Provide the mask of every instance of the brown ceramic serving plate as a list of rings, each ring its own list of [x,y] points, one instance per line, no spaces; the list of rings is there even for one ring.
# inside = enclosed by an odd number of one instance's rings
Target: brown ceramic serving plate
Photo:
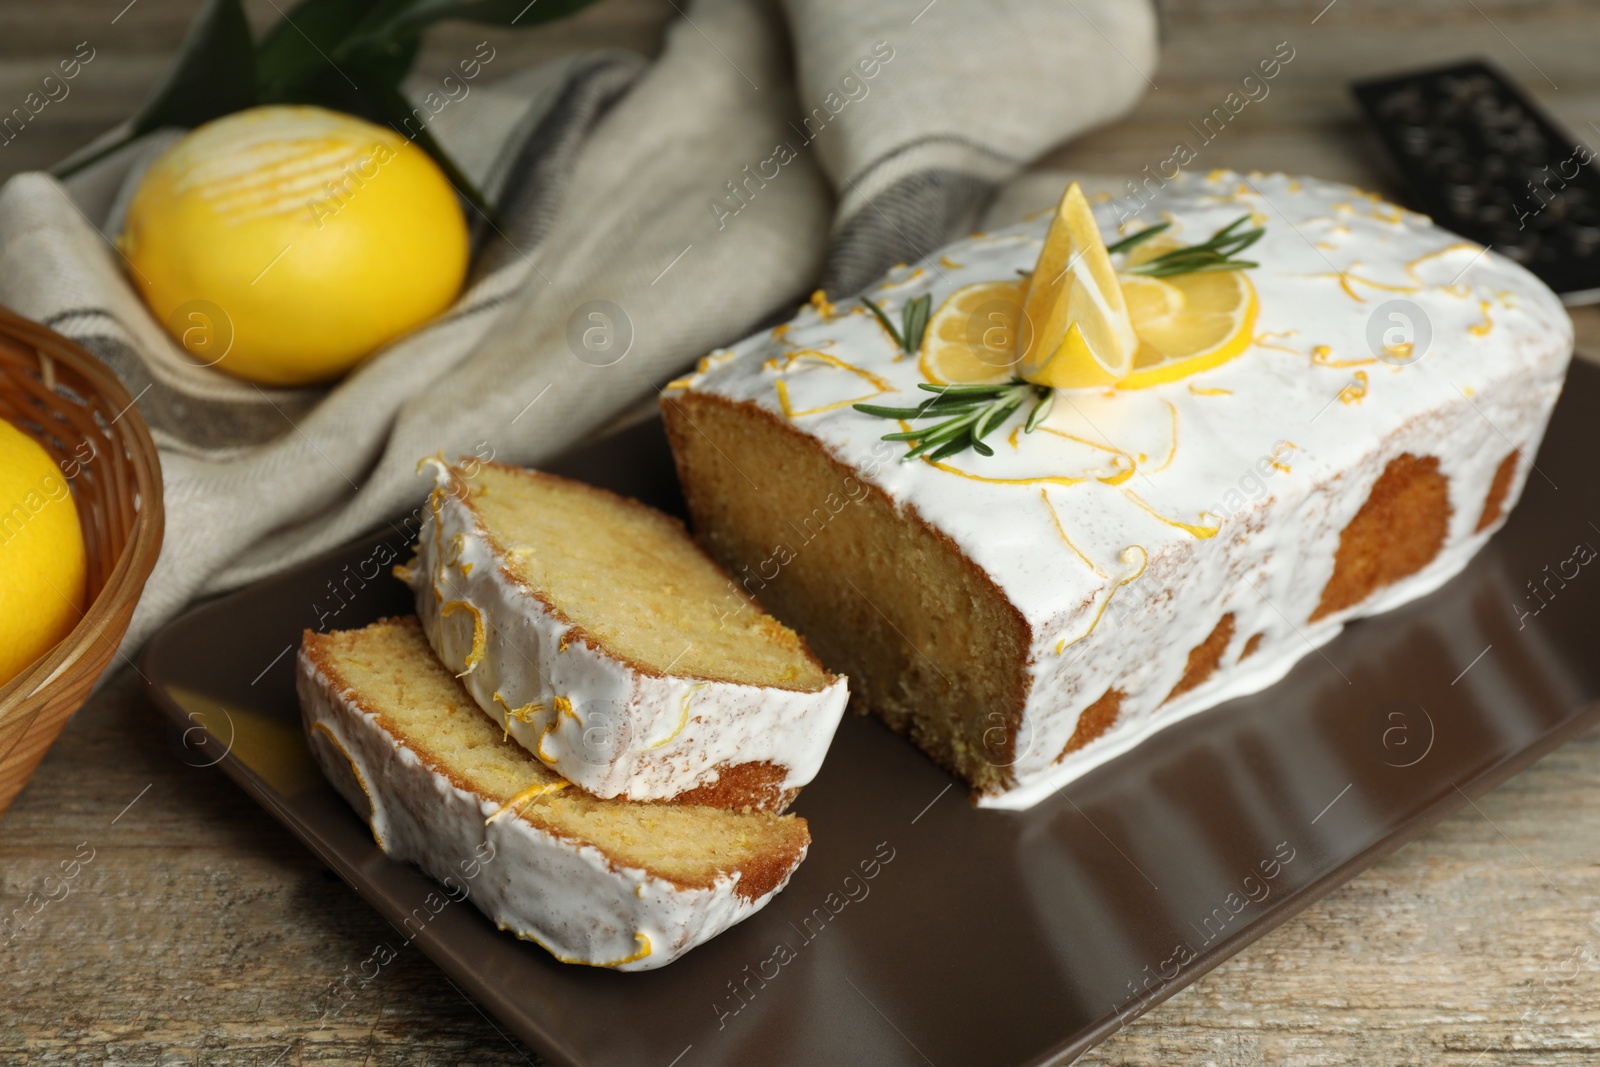
[[[381,562],[402,555],[410,537],[403,524],[189,613],[152,640],[142,662],[160,707],[186,732],[190,753],[215,753],[220,766],[484,1006],[554,1064],[1064,1064],[1481,793],[1600,719],[1600,570],[1590,563],[1600,542],[1600,482],[1591,471],[1600,422],[1600,368],[1576,364],[1519,509],[1465,572],[1427,599],[1353,626],[1269,690],[1182,721],[1022,814],[976,810],[946,774],[872,718],[846,717],[823,771],[795,805],[810,822],[815,845],[789,887],[761,912],[665,969],[633,975],[559,964],[537,947],[502,933],[466,902],[442,907],[430,879],[379,852],[366,826],[320,777],[304,745],[293,686],[293,648],[303,627],[352,628],[408,609],[407,592]],[[672,509],[678,493],[659,424],[652,421],[593,445],[553,467]]]

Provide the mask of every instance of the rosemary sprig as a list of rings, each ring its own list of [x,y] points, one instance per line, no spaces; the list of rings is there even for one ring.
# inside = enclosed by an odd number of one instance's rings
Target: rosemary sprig
[[[860,298],[861,302],[879,321],[904,352],[912,354],[918,351],[931,313],[931,294],[925,294],[910,301],[902,308],[902,326],[898,330],[880,306],[864,296]]]
[[[1258,263],[1233,257],[1259,240],[1264,235],[1264,228],[1238,229],[1252,217],[1246,213],[1216,232],[1205,242],[1173,249],[1129,269],[1125,272],[1159,278],[1190,273],[1237,270],[1258,267]],[[1126,252],[1169,228],[1170,223],[1161,223],[1142,230],[1107,247],[1107,251],[1113,253]]]
[[[984,456],[993,456],[993,449],[982,440],[1030,398],[1034,403],[1023,428],[1030,434],[1049,413],[1055,394],[1052,388],[1013,378],[1006,383],[942,385],[919,384],[919,389],[935,394],[917,407],[898,408],[865,403],[854,404],[854,409],[869,415],[902,420],[941,418],[939,422],[929,426],[884,435],[883,440],[909,442],[912,446],[902,460],[909,460],[925,454],[935,462],[970,448]]]
[[[1156,236],[1170,228],[1171,222],[1162,222],[1139,231],[1119,241],[1107,246],[1107,252],[1111,254],[1124,253],[1129,251],[1144,241]]]

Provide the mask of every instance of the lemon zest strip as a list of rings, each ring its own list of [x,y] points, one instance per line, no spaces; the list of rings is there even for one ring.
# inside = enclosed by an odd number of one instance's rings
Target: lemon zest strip
[[[1342,389],[1339,394],[1339,399],[1342,404],[1348,405],[1358,402],[1366,396],[1368,391],[1368,375],[1363,371],[1357,370],[1354,374],[1354,381]]]
[[[608,968],[638,961],[649,956],[652,951],[651,941],[647,935],[641,932],[635,932],[636,942],[643,946],[635,954],[618,960],[598,963],[576,958],[564,957],[555,952],[534,934],[512,931],[519,939],[532,941],[558,961],[565,964],[574,964]],[[498,927],[502,930],[509,928],[501,922]]]
[[[467,600],[452,600],[441,606],[439,616],[441,621],[455,611],[468,611],[473,617],[474,630],[471,650],[466,658],[463,670],[455,676],[462,677],[472,672],[481,661],[485,652],[486,638],[484,621],[481,610]]]
[[[1208,539],[1215,536],[1220,531],[1220,526],[1210,527],[1187,523],[1167,518],[1156,511],[1131,490],[1125,488],[1121,490],[1124,496],[1134,503],[1148,514],[1165,524],[1189,533],[1199,539]]]
[[[529,703],[515,709],[511,708],[500,692],[496,690],[493,694],[493,701],[500,705],[504,713],[503,723],[504,727],[503,742],[509,738],[509,724],[512,719],[525,723],[530,722],[535,715],[546,709],[542,702]]]
[[[1485,299],[1480,301],[1480,311],[1483,317],[1483,321],[1469,326],[1469,332],[1475,336],[1486,336],[1492,329],[1494,324],[1490,315],[1491,302]]]
[[[1046,476],[1012,479],[994,478],[972,474],[949,465],[945,462],[933,460],[924,454],[919,459],[936,469],[981,483],[1001,485],[1034,485],[1051,484],[1070,486],[1084,483],[1088,478],[1065,476]]]
[[[775,384],[780,406],[785,416],[790,419],[827,412],[872,399],[893,389],[893,385],[881,376],[849,363],[836,356],[813,349],[800,349],[788,354],[780,360],[776,356],[768,360],[765,366],[776,371],[788,371],[798,359],[813,359],[855,375],[874,387],[875,392],[808,409],[794,409],[791,404],[786,381],[780,378]]]
[[[1258,347],[1275,349],[1294,354],[1299,354],[1298,350],[1287,346],[1270,342],[1265,338],[1289,337],[1297,335],[1297,330],[1287,331],[1270,331],[1259,334],[1253,340],[1253,344]]]
[[[1148,561],[1148,553],[1142,546],[1131,545],[1124,548],[1120,554],[1123,561],[1127,563],[1127,554],[1137,548],[1141,557],[1137,569],[1131,574],[1116,583],[1102,602],[1088,629],[1081,635],[1069,642],[1064,639],[1058,640],[1055,650],[1058,656],[1067,649],[1089,637],[1096,629],[1111,601],[1118,591],[1140,577],[1145,571]]]
[[[1054,506],[1049,500],[1047,488],[1040,488],[1040,495],[1048,510],[1057,531],[1063,541],[1082,562],[1101,578],[1110,577],[1083,552],[1075,544],[1066,533]]]
[[[518,815],[534,798],[560,791],[571,785],[566,779],[553,782],[538,783],[519,792],[510,798],[485,820],[486,827],[506,814],[515,811]]]
[[[1337,360],[1332,357],[1332,348],[1327,345],[1315,345],[1312,351],[1312,361],[1314,365],[1330,368],[1345,368],[1371,365],[1377,362],[1377,358],[1367,358],[1352,360]]]
[[[434,523],[434,535],[435,545],[434,566],[431,581],[437,604],[443,602],[443,595],[440,585],[443,564],[442,515],[439,502],[444,492],[443,487],[436,486],[429,494],[429,503]]]
[[[310,735],[321,731],[348,763],[360,789],[369,801],[369,813],[368,824],[376,842],[387,851],[387,846],[374,821],[380,809],[361,769],[339,738],[325,722],[317,721],[310,728]]]
[[[1355,291],[1351,283],[1356,282],[1382,291],[1411,294],[1420,291],[1421,286],[1405,286],[1379,282],[1354,273],[1354,268],[1361,266],[1360,261],[1353,261],[1346,269],[1307,275],[1314,278],[1337,278],[1339,284],[1346,294],[1360,304],[1367,301]]]
[[[1178,447],[1178,412],[1176,407],[1170,400],[1162,400],[1167,405],[1170,415],[1171,439],[1171,447],[1167,456],[1160,465],[1152,468],[1152,473],[1163,471],[1169,466],[1175,457]]]
[[[1408,277],[1421,288],[1427,285],[1416,273],[1421,264],[1435,258],[1459,251],[1470,251],[1478,254],[1483,250],[1481,246],[1466,241],[1458,241],[1420,256],[1406,263],[1404,269]],[[1434,286],[1446,292],[1452,291],[1452,286]]]
[[[676,738],[683,730],[688,722],[691,699],[694,693],[705,686],[705,683],[696,683],[683,693],[680,703],[680,720],[672,732],[666,737],[648,746],[651,749],[657,749],[666,745]]]

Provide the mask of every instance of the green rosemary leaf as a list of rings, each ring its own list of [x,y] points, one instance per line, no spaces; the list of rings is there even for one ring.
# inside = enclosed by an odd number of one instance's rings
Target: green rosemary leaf
[[[1029,430],[1048,412],[1054,393],[1052,389],[1014,377],[1004,383],[969,383],[945,385],[919,384],[920,388],[935,395],[916,408],[898,408],[862,403],[853,406],[866,414],[902,419],[940,419],[933,424],[884,435],[883,440],[907,442],[913,445],[901,459],[908,460],[923,456],[933,460],[945,458],[970,448],[982,456],[992,456],[995,451],[981,440],[997,429],[1028,400],[1034,401],[1029,417]]]
[[[947,420],[932,427],[927,436],[931,438],[942,439],[970,430],[971,426],[984,415],[988,408],[982,406]]]
[[[1045,392],[1035,404],[1028,417],[1024,427],[1024,432],[1031,433],[1048,415],[1053,407],[1056,392],[1052,389]]]
[[[875,316],[903,351],[910,351],[902,334],[896,328],[879,305],[864,296],[859,298],[861,303]]]
[[[1128,273],[1159,278],[1191,273],[1249,269],[1260,264],[1232,257],[1255,243],[1264,235],[1264,228],[1256,227],[1240,231],[1240,227],[1252,218],[1246,213],[1217,231],[1205,242],[1173,249],[1127,270]],[[1125,251],[1130,238],[1107,250]],[[1142,239],[1151,233],[1153,227],[1132,236]]]
[[[977,417],[977,412],[936,425],[928,430],[917,442],[916,446],[902,459],[909,460],[931,449],[939,448],[953,441],[962,441],[962,448],[971,443],[970,429],[972,420]]]
[[[963,415],[972,411],[984,409],[991,405],[994,401],[987,399],[960,403],[949,403],[937,402],[932,405],[924,407],[918,418],[936,418]]]
[[[905,305],[902,314],[903,327],[902,332],[903,348],[909,353],[917,351],[920,347],[931,312],[931,294],[923,294]]]
[[[966,447],[970,442],[970,434],[967,427],[954,427],[929,435],[926,439],[917,441],[916,445],[904,458],[908,460],[928,451],[940,449],[953,442],[960,442],[962,447]]]
[[[1107,252],[1113,254],[1127,252],[1141,243],[1169,229],[1171,224],[1166,221],[1146,228],[1119,241],[1107,247]]]
[[[1135,271],[1145,276],[1160,278],[1192,273],[1221,272],[1253,268],[1260,265],[1253,261],[1227,259],[1229,260],[1191,261],[1182,261],[1151,270]]]
[[[966,440],[954,440],[947,443],[930,454],[928,458],[932,461],[936,462],[954,455],[975,444],[971,439]],[[992,456],[992,448],[989,452]]]
[[[984,394],[999,395],[1017,383],[1013,382],[1003,383],[972,383],[940,384],[918,383],[918,389],[942,395],[969,395]]]
[[[872,416],[897,419],[907,419],[925,417],[926,409],[922,407],[916,408],[896,408],[865,403],[858,403],[853,405],[854,409]]]
[[[946,442],[942,439],[923,441],[917,444],[902,457],[902,462],[908,462],[927,452],[942,446]]]
[[[1013,397],[989,407],[983,412],[973,426],[972,433],[975,442],[980,441],[995,427],[1011,415],[1021,403],[1023,396],[1019,393]]]

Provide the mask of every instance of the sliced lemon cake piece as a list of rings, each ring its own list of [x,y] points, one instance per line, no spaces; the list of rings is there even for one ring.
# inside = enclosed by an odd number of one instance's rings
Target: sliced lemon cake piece
[[[1572,352],[1572,326],[1557,297],[1523,267],[1358,189],[1318,180],[1217,171],[1093,206],[1071,191],[1055,214],[961,241],[891,275],[856,301],[815,301],[790,322],[711,355],[663,396],[663,411],[697,537],[738,579],[853,682],[855,698],[971,784],[981,804],[1024,808],[1178,718],[1271,684],[1350,621],[1422,596],[1456,574],[1504,521],[1526,481]]]
[[[772,618],[719,568],[670,516],[604,490],[557,476],[490,463],[464,468],[426,459],[435,479],[415,559],[400,571],[415,590],[418,615],[431,644],[484,712],[545,765],[596,796],[709,804],[732,809],[782,810],[817,773],[848,699],[847,681],[826,671],[795,632]]]
[[[463,892],[497,925],[538,944],[562,961],[640,971],[660,967],[756,911],[786,884],[810,845],[805,821],[795,816],[732,812],[707,806],[601,800],[570,786],[481,715],[456,678],[433,655],[415,617],[380,621],[362,630],[304,635],[298,662],[298,689],[311,751],[333,785],[369,823],[377,843],[392,857],[415,863],[459,898]]]

